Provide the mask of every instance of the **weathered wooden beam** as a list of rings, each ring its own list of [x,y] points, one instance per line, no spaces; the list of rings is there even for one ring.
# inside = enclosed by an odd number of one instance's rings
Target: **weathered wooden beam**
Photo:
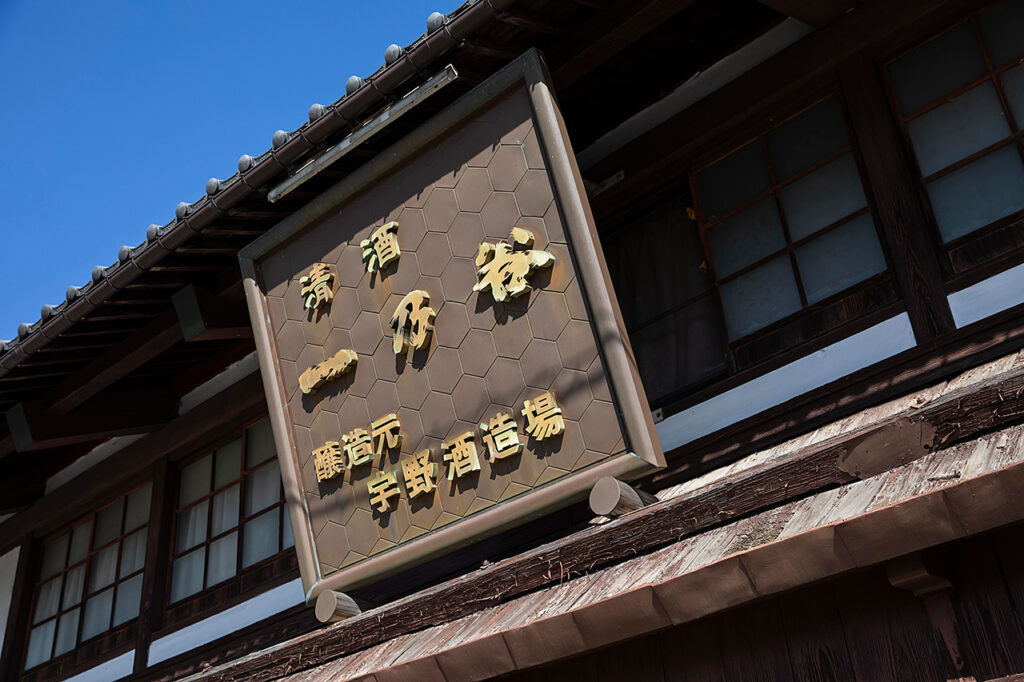
[[[796,19],[817,28],[827,25],[845,13],[853,9],[855,5],[854,0],[758,0],[763,4],[785,15]]]
[[[118,392],[100,395],[66,414],[57,413],[43,402],[25,402],[16,404],[4,414],[17,451],[21,452],[66,446],[73,444],[153,431],[172,419],[176,414],[178,402],[177,395],[168,390],[147,389]]]
[[[555,66],[552,76],[557,88],[565,88],[639,39],[668,19],[691,4],[694,0],[645,0],[641,2],[618,2],[568,35],[549,51],[550,62]]]

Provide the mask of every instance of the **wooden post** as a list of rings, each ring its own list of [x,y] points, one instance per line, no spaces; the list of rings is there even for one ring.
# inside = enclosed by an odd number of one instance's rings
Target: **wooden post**
[[[619,516],[642,508],[658,501],[654,495],[633,488],[627,484],[612,477],[606,477],[599,480],[592,488],[589,499],[590,508],[596,514],[604,516]]]
[[[352,598],[343,593],[327,590],[318,595],[315,605],[315,616],[319,621],[324,623],[341,621],[360,614],[361,610]]]
[[[929,220],[921,204],[914,175],[904,157],[902,140],[895,126],[881,80],[873,63],[861,53],[845,61],[839,68],[839,77],[870,189],[874,197],[874,207],[881,235],[889,253],[892,272],[898,283],[917,342],[921,344],[957,330],[943,287],[942,268],[931,236]]]
[[[152,492],[146,553],[146,570],[143,575],[143,585],[140,605],[134,667],[134,674],[142,674],[148,668],[148,652],[153,639],[153,633],[163,625],[165,612],[167,574],[171,566],[169,551],[171,547],[171,534],[174,501],[171,495],[168,460],[164,458],[159,461],[154,468],[152,480]]]

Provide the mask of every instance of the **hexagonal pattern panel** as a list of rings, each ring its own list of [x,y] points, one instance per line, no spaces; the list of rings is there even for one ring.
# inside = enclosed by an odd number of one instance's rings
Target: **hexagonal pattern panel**
[[[564,232],[560,214],[525,94],[518,92],[457,130],[447,142],[408,162],[320,220],[276,252],[263,271],[272,333],[279,359],[321,571],[326,575],[423,535],[621,452],[624,440]],[[556,264],[529,276],[533,290],[503,304],[471,291],[477,280],[474,261],[481,242],[507,239],[514,225],[533,231],[536,247],[556,254]],[[393,411],[398,415],[404,437],[400,450],[387,453],[330,481],[317,483],[311,450]],[[396,356],[389,321],[399,300],[417,288],[428,292],[437,317],[427,348]],[[553,390],[562,409],[566,429],[561,436],[538,443],[526,435],[522,401]],[[492,462],[478,425],[500,412],[511,412],[525,447],[520,455]],[[298,391],[297,374],[343,349],[354,349],[359,355],[355,369],[309,396]],[[391,219],[398,221],[399,260],[378,273],[367,273],[360,241]],[[303,308],[298,280],[318,261],[335,266],[334,300],[314,317]],[[465,431],[472,431],[481,469],[449,482],[441,442]],[[410,499],[401,466],[424,448],[437,468],[436,489]],[[383,514],[370,503],[366,481],[381,471],[397,471],[400,491]]]

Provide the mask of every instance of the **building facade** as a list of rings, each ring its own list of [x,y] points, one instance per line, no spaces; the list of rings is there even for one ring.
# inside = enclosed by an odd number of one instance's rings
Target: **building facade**
[[[1014,679],[1024,672],[1024,560],[1019,492],[1024,482],[1024,132],[1024,1],[680,0],[619,1],[479,0],[428,18],[426,33],[408,47],[390,46],[377,73],[349,79],[335,104],[314,104],[302,128],[274,133],[269,151],[240,159],[236,176],[207,181],[206,193],[92,275],[5,344],[0,355],[0,512],[1,676],[5,679],[400,680],[541,679]]]

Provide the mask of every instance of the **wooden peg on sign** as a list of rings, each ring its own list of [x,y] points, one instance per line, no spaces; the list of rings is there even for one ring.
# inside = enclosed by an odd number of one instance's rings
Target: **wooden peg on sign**
[[[316,618],[322,623],[337,622],[350,618],[360,614],[361,610],[352,598],[341,592],[326,590],[318,595],[314,608]]]
[[[643,491],[637,490],[623,482],[611,477],[606,477],[599,480],[591,490],[589,501],[591,510],[597,515],[616,517],[643,508],[659,500],[653,495]]]

